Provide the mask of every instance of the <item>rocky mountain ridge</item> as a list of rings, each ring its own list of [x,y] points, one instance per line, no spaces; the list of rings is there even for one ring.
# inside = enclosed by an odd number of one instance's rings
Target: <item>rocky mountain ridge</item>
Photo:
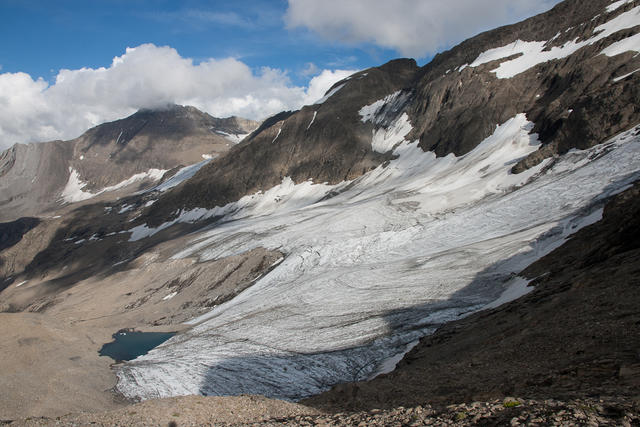
[[[607,0],[592,1],[588,5],[572,0],[559,4],[550,11],[513,25],[486,32],[440,54],[423,67],[417,67],[414,60],[395,60],[383,66],[363,71],[335,84],[326,100],[265,124],[240,146],[234,148],[234,153],[204,168],[191,181],[153,205],[143,219],[155,226],[171,218],[177,210],[221,206],[258,191],[265,191],[289,176],[296,184],[308,180],[333,184],[355,179],[390,159],[391,153],[376,153],[369,142],[374,129],[387,128],[405,112],[412,127],[407,140],[418,140],[423,151],[433,151],[438,156],[467,154],[500,125],[518,113],[526,113],[542,143],[540,149],[514,165],[513,172],[521,172],[538,164],[544,159],[576,148],[586,149],[636,124],[640,119],[638,74],[632,72],[640,67],[640,60],[633,49],[607,54],[604,49],[632,36],[638,32],[638,3],[631,0],[609,11]],[[384,116],[378,124],[362,120],[360,109],[393,94],[393,108],[380,113]],[[529,63],[519,72],[506,78],[496,75],[496,66],[517,59],[519,54]],[[499,48],[512,50],[492,60],[475,62],[487,51]],[[534,43],[537,51],[518,52],[518,42],[528,49]],[[252,165],[245,170],[240,165]]]
[[[160,110],[141,110],[126,118],[96,126],[74,140],[42,143],[17,144],[0,154],[0,220],[6,221],[29,215],[33,216],[58,207],[62,203],[84,200],[106,188],[125,187],[128,181],[158,180],[167,170],[203,161],[203,156],[211,158],[219,155],[256,127],[258,123],[235,117],[221,119],[215,118],[194,108],[174,105]]]

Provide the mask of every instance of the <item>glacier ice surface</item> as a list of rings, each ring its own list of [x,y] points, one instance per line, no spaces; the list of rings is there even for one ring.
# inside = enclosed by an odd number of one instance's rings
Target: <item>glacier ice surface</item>
[[[587,151],[574,150],[557,159],[549,160],[517,176],[509,171],[517,161],[538,148],[539,142],[525,116],[521,113],[495,129],[494,133],[468,154],[458,157],[451,155],[439,158],[418,148],[416,142],[401,141],[393,145],[397,158],[353,181],[332,186],[308,181],[296,184],[287,178],[278,186],[217,210],[235,219],[199,233],[174,257],[192,257],[205,261],[242,253],[259,246],[282,251],[286,256],[275,268],[238,296],[191,321],[193,328],[177,335],[145,355],[118,368],[118,388],[125,396],[142,399],[189,394],[235,395],[249,393],[294,400],[326,390],[335,383],[368,379],[409,345],[444,323],[481,309],[505,295],[516,272],[560,245],[575,230],[598,219],[606,199],[640,177],[640,131],[637,127]],[[209,215],[211,211],[201,210],[196,215]]]

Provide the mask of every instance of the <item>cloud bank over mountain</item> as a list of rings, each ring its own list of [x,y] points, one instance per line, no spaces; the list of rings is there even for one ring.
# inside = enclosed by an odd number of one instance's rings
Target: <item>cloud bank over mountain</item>
[[[355,44],[369,42],[382,47],[393,49],[406,56],[420,58],[434,54],[484,30],[511,23],[547,10],[560,0],[457,0],[453,1],[431,0],[351,0],[347,2],[340,0],[289,0],[289,7],[284,19],[289,28],[304,27],[328,40]]]
[[[159,108],[172,103],[192,105],[217,117],[236,115],[253,119],[260,119],[283,110],[295,109],[315,101],[333,84],[357,70],[323,70],[310,80],[307,88],[293,85],[285,71],[264,66],[256,72],[243,62],[233,58],[216,59],[211,58],[196,64],[192,59],[183,57],[172,47],[146,44],[129,49],[121,56],[115,57],[109,67],[60,70],[52,84],[40,78],[34,79],[27,73],[0,73],[0,148],[6,148],[15,143],[75,138],[91,126],[126,116],[141,108]]]

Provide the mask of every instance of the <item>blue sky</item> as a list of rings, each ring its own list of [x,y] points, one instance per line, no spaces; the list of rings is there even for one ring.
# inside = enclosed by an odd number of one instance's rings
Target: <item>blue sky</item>
[[[96,68],[109,65],[113,57],[121,55],[126,47],[132,47],[147,43],[175,48],[183,57],[193,58],[195,62],[212,58],[235,57],[253,68],[265,66],[287,70],[294,84],[306,84],[309,79],[309,63],[315,64],[319,69],[340,68],[360,69],[380,64],[401,55],[396,51],[369,43],[347,44],[323,39],[302,28],[287,29],[283,18],[288,6],[287,0],[181,1],[155,0],[116,0],[102,1],[0,0],[0,40],[3,40],[0,61],[3,72],[22,72],[51,81],[60,69]]]
[[[140,108],[155,108],[171,103],[192,105],[217,117],[235,115],[260,120],[283,110],[297,109],[320,98],[332,84],[358,70],[378,65],[397,57],[415,57],[423,65],[435,54],[487,29],[515,22],[551,7],[560,0],[241,0],[228,1],[184,0],[0,0],[0,149],[17,143],[74,138],[92,126],[127,116]]]

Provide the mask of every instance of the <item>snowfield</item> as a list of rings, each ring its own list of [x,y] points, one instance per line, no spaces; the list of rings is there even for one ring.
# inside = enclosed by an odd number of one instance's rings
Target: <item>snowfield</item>
[[[392,369],[399,357],[422,336],[433,332],[438,325],[484,308],[493,307],[527,293],[526,281],[514,276],[526,266],[563,243],[570,234],[600,218],[606,197],[621,191],[640,176],[640,126],[592,149],[572,152],[515,176],[509,171],[517,161],[538,148],[539,142],[524,114],[520,114],[500,126],[472,152],[460,157],[452,155],[440,158],[403,139],[412,127],[404,114],[373,132],[373,148],[380,151],[391,150],[399,157],[355,180],[332,186],[307,182],[296,184],[287,178],[277,187],[212,211],[198,210],[185,212],[172,223],[222,214],[233,220],[200,232],[175,258],[193,257],[203,261],[239,254],[257,247],[275,248],[286,254],[284,260],[236,298],[191,321],[193,328],[175,336],[147,354],[118,367],[118,388],[125,396],[144,399],[188,394],[233,395],[248,393],[295,400],[324,391],[338,382],[363,380]],[[362,110],[363,120],[380,123],[381,102]],[[142,226],[131,237],[142,238],[156,231]]]

